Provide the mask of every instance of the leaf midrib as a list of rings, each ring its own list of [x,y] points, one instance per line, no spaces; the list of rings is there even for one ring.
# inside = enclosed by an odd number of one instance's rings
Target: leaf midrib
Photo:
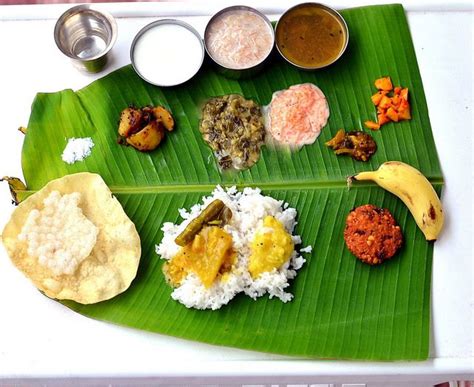
[[[115,194],[145,194],[174,193],[203,192],[211,192],[218,185],[226,187],[234,186],[241,190],[246,187],[259,188],[263,190],[280,191],[309,190],[326,189],[330,188],[339,189],[349,189],[346,181],[334,180],[336,181],[298,181],[274,183],[267,182],[255,183],[215,184],[168,184],[149,186],[139,186],[135,187],[129,186],[118,186],[110,185],[109,188]],[[352,183],[350,190],[360,187],[375,186],[375,183],[367,181]],[[427,178],[434,187],[442,187],[444,184],[443,178]],[[36,190],[25,190],[21,193],[28,196],[36,192]]]

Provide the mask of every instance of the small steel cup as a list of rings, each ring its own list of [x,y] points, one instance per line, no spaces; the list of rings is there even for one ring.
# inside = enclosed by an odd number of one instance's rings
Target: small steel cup
[[[55,26],[54,35],[55,41],[59,49],[72,60],[73,64],[79,69],[91,73],[96,73],[102,70],[107,62],[108,54],[115,42],[117,37],[117,26],[114,18],[109,14],[103,11],[99,12],[90,5],[85,4],[73,7],[60,16]]]

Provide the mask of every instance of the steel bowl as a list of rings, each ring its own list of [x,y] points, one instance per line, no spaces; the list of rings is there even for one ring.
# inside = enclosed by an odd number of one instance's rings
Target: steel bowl
[[[205,50],[203,41],[200,35],[196,29],[189,24],[185,22],[179,20],[173,19],[162,19],[150,23],[141,29],[137,34],[133,40],[131,45],[130,52],[130,57],[132,66],[136,72],[141,78],[149,83],[157,86],[166,87],[175,86],[183,83],[187,81],[193,77],[197,73],[201,67],[203,63],[205,55]],[[181,83],[163,85],[156,83],[151,80],[146,78],[140,71],[136,63],[134,54],[136,45],[144,33],[157,26],[165,25],[168,24],[173,24],[178,25],[185,28],[194,34],[198,39],[201,45],[201,56],[200,63],[193,75],[187,79],[183,79]],[[179,68],[176,68],[176,71],[179,71]],[[180,46],[175,49],[180,49]],[[172,35],[170,38],[172,39]]]
[[[55,41],[61,52],[71,59],[74,65],[81,70],[93,73],[101,71],[107,62],[108,55],[116,40],[117,36],[117,25],[115,19],[109,14],[103,11],[99,11],[89,4],[72,7],[61,15],[55,25],[54,34]]]
[[[220,73],[229,78],[236,79],[248,78],[260,72],[268,61],[271,56],[275,42],[275,33],[271,22],[263,13],[251,7],[239,5],[237,6],[232,6],[224,8],[211,17],[205,28],[204,37],[204,43],[207,54],[210,59]],[[268,25],[272,35],[272,47],[267,56],[263,58],[261,62],[251,67],[242,69],[228,68],[213,57],[208,47],[207,41],[210,27],[217,18],[224,14],[236,10],[244,10],[249,11],[257,15]]]
[[[348,45],[349,39],[349,32],[347,24],[345,20],[339,12],[332,8],[324,4],[318,3],[307,2],[296,5],[290,8],[282,14],[275,27],[276,36],[281,20],[288,14],[294,10],[298,8],[309,7],[314,7],[322,9],[326,11],[335,17],[340,23],[344,31],[345,41],[339,53],[331,62],[321,66],[303,66],[293,62],[285,56],[285,55],[280,49],[278,40],[276,40],[276,48],[279,53],[286,61],[294,66],[304,70],[314,70],[324,68],[336,62],[344,53]]]

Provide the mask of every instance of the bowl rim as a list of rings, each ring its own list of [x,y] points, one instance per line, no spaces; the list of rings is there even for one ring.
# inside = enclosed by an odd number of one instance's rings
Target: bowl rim
[[[205,49],[203,41],[199,33],[193,26],[186,22],[176,19],[168,18],[156,20],[146,25],[142,28],[139,31],[135,36],[131,44],[130,51],[130,58],[132,66],[135,71],[142,79],[151,84],[156,86],[165,87],[171,87],[183,84],[192,78],[198,73],[202,66],[204,62],[205,54]],[[194,73],[189,77],[178,83],[165,85],[154,82],[148,79],[140,73],[135,63],[134,53],[136,45],[145,32],[157,26],[168,24],[178,25],[190,31],[197,37],[201,47],[201,59],[199,65]]]
[[[340,21],[345,31],[345,41],[338,55],[330,62],[323,65],[317,66],[305,66],[295,63],[289,59],[284,55],[280,49],[277,38],[275,41],[275,45],[277,50],[283,59],[292,65],[300,69],[307,70],[315,70],[324,68],[329,66],[333,64],[343,55],[347,48],[349,41],[349,31],[347,23],[343,16],[335,9],[325,4],[314,2],[304,2],[291,7],[284,12],[280,17],[277,22],[275,28],[275,36],[277,33],[278,27],[281,20],[288,14],[294,10],[300,8],[309,6],[326,10]]]
[[[81,4],[68,9],[60,16],[56,22],[54,30],[54,36],[55,42],[59,50],[69,58],[84,62],[87,62],[95,60],[104,56],[111,50],[117,40],[118,30],[117,24],[115,19],[111,14],[106,11],[100,10],[90,4]],[[82,12],[87,12],[95,15],[106,21],[108,23],[111,30],[111,38],[105,49],[96,55],[89,58],[83,59],[71,54],[70,52],[65,50],[59,39],[60,33],[65,21],[70,17]]]
[[[209,20],[205,27],[203,39],[206,52],[210,59],[218,65],[225,69],[235,71],[245,71],[250,70],[256,68],[266,61],[271,55],[275,46],[275,30],[272,23],[265,14],[254,8],[249,6],[243,5],[232,5],[234,6],[229,6],[222,9],[213,15]],[[221,15],[234,10],[244,10],[249,11],[255,14],[261,18],[268,26],[271,33],[272,43],[268,53],[261,61],[254,65],[250,67],[238,68],[229,67],[216,60],[210,52],[208,48],[207,41],[208,31],[213,22]]]

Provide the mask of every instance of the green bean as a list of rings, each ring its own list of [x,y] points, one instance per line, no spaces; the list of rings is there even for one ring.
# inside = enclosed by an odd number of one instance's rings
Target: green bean
[[[184,246],[191,242],[203,227],[206,224],[218,218],[225,207],[224,203],[220,200],[216,199],[207,206],[196,218],[191,221],[183,231],[176,238],[174,242],[180,246]]]

